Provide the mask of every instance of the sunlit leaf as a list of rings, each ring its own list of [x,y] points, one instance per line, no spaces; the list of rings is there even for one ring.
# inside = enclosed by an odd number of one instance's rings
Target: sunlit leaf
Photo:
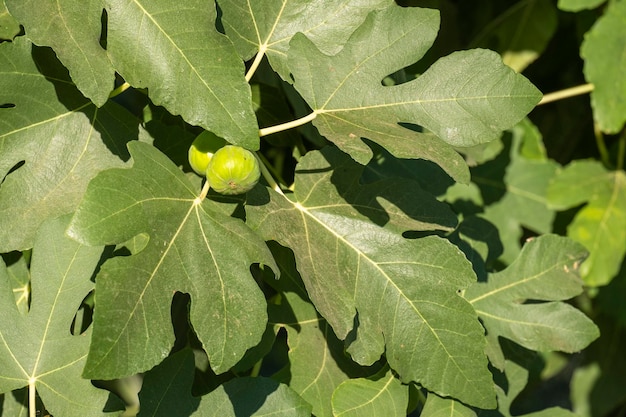
[[[67,73],[48,48],[33,47],[25,38],[19,37],[13,42],[0,44],[0,105],[0,175],[4,180],[0,186],[0,252],[30,248],[38,226],[45,220],[73,211],[80,200],[90,179],[103,169],[122,166],[129,156],[124,143],[144,135],[137,121],[127,112],[114,103],[109,103],[99,109],[81,95],[71,82]]]
[[[618,133],[623,127],[626,121],[626,77],[624,77],[624,68],[626,68],[626,54],[624,54],[624,46],[626,42],[626,4],[622,1],[611,1],[604,15],[600,18],[586,35],[580,53],[585,62],[584,71],[586,79],[595,86],[591,94],[591,104],[594,110],[593,115],[601,130],[608,133]]]
[[[568,236],[584,245],[590,252],[589,258],[581,265],[581,274],[587,285],[599,286],[607,284],[618,272],[626,251],[626,175],[623,171],[607,172],[598,161],[574,161],[560,172],[551,183],[548,192],[548,198],[551,205],[560,209],[569,208],[587,202],[568,226]]]
[[[390,417],[401,417],[406,415],[406,411],[408,399],[408,390],[390,371],[380,378],[368,378],[350,379],[339,386],[333,394],[333,415],[339,417],[374,417],[384,415]]]
[[[64,237],[64,232],[70,218],[66,217],[49,221],[42,225],[35,241],[32,264],[32,300],[29,313],[22,314],[17,309],[4,265],[0,263],[0,306],[3,319],[0,324],[0,392],[6,393],[29,385],[32,381],[46,408],[55,415],[83,417],[87,415],[105,415],[104,409],[108,396],[107,392],[96,388],[87,380],[80,378],[89,347],[89,333],[78,336],[72,335],[70,331],[75,314],[82,300],[94,287],[90,279],[100,258],[102,247],[85,247]]]
[[[133,168],[106,170],[92,180],[67,232],[77,240],[90,245],[122,243],[143,232],[149,236],[148,246],[136,255],[112,258],[104,264],[97,278],[97,306],[95,310],[93,339],[84,374],[106,380],[147,370],[159,363],[171,349],[175,337],[171,329],[170,306],[175,291],[191,294],[190,320],[209,357],[211,366],[216,373],[224,372],[234,365],[247,349],[259,342],[267,320],[264,296],[250,274],[251,263],[260,262],[277,270],[266,244],[239,220],[215,211],[208,200],[202,202],[186,177],[171,161],[152,146],[134,141],[129,147],[133,160]]]
[[[583,283],[578,274],[578,269],[587,252],[581,245],[567,238],[550,235],[543,235],[526,243],[517,259],[503,271],[491,274],[486,282],[475,283],[466,290],[465,297],[474,307],[487,331],[487,337],[491,344],[498,344],[498,337],[505,337],[529,349],[541,351],[549,351],[556,350],[570,353],[580,351],[599,336],[598,330],[591,320],[573,306],[562,302],[581,293],[583,289]],[[503,366],[502,357],[489,357],[496,367]]]
[[[148,88],[148,94],[154,103],[165,106],[172,114],[181,114],[187,123],[201,126],[232,143],[254,150],[259,148],[258,129],[252,108],[250,89],[244,78],[244,68],[230,41],[215,29],[216,11],[214,3],[201,0],[190,0],[181,5],[173,6],[170,0],[139,0],[130,2],[123,0],[105,0],[108,13],[108,35],[107,50],[115,68],[133,87]]]
[[[110,92],[113,88],[114,76],[114,70],[110,62],[105,49],[99,44],[100,36],[102,30],[101,17],[103,9],[102,0],[90,0],[78,2],[71,0],[4,0],[12,14],[24,26],[28,38],[36,45],[52,47],[59,59],[69,71],[73,81],[83,94],[89,98],[100,108],[107,100]]]
[[[430,47],[436,36],[439,25],[438,13],[432,10],[391,6],[383,10],[372,12],[339,53],[329,56],[320,51],[312,41],[302,34],[295,35],[290,43],[289,64],[297,89],[314,111],[314,123],[322,134],[361,163],[367,162],[372,154],[370,148],[362,142],[361,137],[373,140],[398,157],[427,159],[437,163],[456,180],[467,181],[465,164],[449,145],[466,147],[491,141],[499,136],[501,131],[514,125],[538,102],[541,95],[527,80],[504,65],[496,53],[485,50],[473,50],[454,53],[439,60],[417,79],[400,85],[385,87],[381,82],[384,77],[420,59]],[[402,127],[400,122],[418,125],[436,134],[439,138]]]
[[[279,1],[267,0],[220,0],[219,4],[223,11],[224,15],[222,20],[227,34],[233,42],[239,54],[246,60],[252,58],[255,53],[260,52],[267,56],[274,70],[280,74],[283,79],[290,80],[287,59],[290,39],[298,32],[305,33],[324,53],[333,54],[339,51],[350,35],[363,21],[371,10],[391,4],[391,0],[343,0],[330,2],[322,0],[283,0]]]
[[[358,182],[362,170],[344,154],[332,148],[326,148],[322,153],[314,152],[307,155],[298,166],[293,200],[257,188],[249,198],[247,209],[249,223],[268,240],[275,240],[293,249],[298,267],[312,301],[340,338],[348,338],[348,351],[358,363],[368,365],[379,359],[384,352],[389,363],[404,381],[415,381],[436,392],[453,396],[476,406],[489,407],[494,404],[491,377],[487,369],[483,351],[484,335],[473,310],[457,293],[476,279],[468,262],[458,249],[444,240],[434,236],[417,239],[405,239],[401,233],[410,230],[425,230],[423,221],[428,217],[432,222],[437,216],[436,211],[430,211],[425,192],[417,205],[430,212],[416,213],[406,209],[417,207],[409,202],[419,188],[408,194],[397,182],[393,187],[388,181],[359,187]],[[447,369],[441,373],[434,369]]]
[[[0,3],[0,40],[11,40],[19,33],[20,29],[19,23],[15,19],[8,11],[5,4],[5,0]]]

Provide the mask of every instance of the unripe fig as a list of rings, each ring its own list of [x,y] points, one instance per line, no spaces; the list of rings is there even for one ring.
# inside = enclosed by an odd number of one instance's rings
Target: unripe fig
[[[242,194],[250,190],[258,183],[260,176],[260,170],[258,162],[253,153],[243,148],[231,145],[227,145],[215,152],[208,165],[206,175],[210,186],[218,193],[229,195]]]
[[[194,140],[188,152],[188,158],[190,165],[194,171],[200,175],[205,176],[209,162],[215,152],[224,146],[228,143],[224,139],[217,136],[213,133],[209,131],[204,131]]]

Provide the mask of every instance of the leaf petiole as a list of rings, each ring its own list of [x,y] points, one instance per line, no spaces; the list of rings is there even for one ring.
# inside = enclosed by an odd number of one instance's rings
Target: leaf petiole
[[[303,125],[315,119],[318,113],[317,111],[313,111],[313,112],[304,117],[281,124],[260,129],[259,132],[259,136],[261,137],[276,133],[293,128]]]
[[[260,64],[265,54],[266,48],[267,50],[266,45],[261,45],[261,46],[255,57],[255,58],[247,72],[245,76],[245,81],[249,82]]]
[[[29,380],[28,392],[29,398],[29,416],[31,417],[35,417],[36,415],[36,378],[32,377]]]
[[[590,83],[568,88],[554,92],[546,94],[537,105],[541,105],[560,100],[584,94],[590,93],[594,89],[594,85]]]
[[[605,167],[610,168],[611,165],[609,153],[604,140],[604,136],[598,124],[594,122],[594,134],[596,141],[597,148],[602,162]]]
[[[269,186],[277,192],[282,195],[284,194],[281,187],[276,181],[266,166],[270,164],[261,153],[257,151],[256,156],[259,161],[259,165],[262,175],[268,183]]]
[[[618,145],[618,151],[616,169],[621,171],[624,167],[624,160],[626,156],[626,129],[624,129],[621,134],[618,140],[619,140]]]
[[[115,97],[119,95],[125,91],[129,88],[130,88],[130,84],[128,82],[124,82],[124,83],[113,90],[109,95],[109,97],[110,99]]]
[[[200,202],[206,197],[210,188],[210,185],[207,179],[204,184],[200,194],[198,198]]]

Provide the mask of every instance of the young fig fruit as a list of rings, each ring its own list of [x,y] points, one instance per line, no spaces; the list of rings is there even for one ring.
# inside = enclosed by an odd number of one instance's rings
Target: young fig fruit
[[[188,154],[188,158],[191,168],[198,174],[204,176],[206,172],[209,162],[215,152],[224,146],[228,143],[224,139],[217,136],[213,133],[209,131],[205,131],[196,137],[189,149]]]
[[[233,195],[245,193],[251,189],[258,183],[260,176],[260,170],[258,161],[253,153],[241,147],[230,145],[226,145],[213,154],[208,165],[206,176],[211,187],[220,194]]]

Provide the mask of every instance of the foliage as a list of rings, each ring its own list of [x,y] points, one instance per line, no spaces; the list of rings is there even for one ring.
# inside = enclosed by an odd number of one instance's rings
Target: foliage
[[[483,0],[471,6],[463,2],[370,0],[329,2],[318,0],[184,2],[100,0],[2,0],[0,14],[0,308],[0,415],[93,416],[97,415],[208,416],[480,416],[608,416],[626,407],[625,393],[607,388],[624,384],[624,361],[617,356],[626,320],[621,300],[626,286],[626,155],[624,56],[626,2],[618,1]],[[188,150],[195,138],[206,136],[256,152],[263,179],[244,195],[221,195],[188,164]],[[140,390],[129,388],[127,376],[143,379]],[[545,394],[556,381],[565,381],[556,394]],[[542,98],[542,92],[583,85]],[[590,97],[567,98],[593,89]]]

